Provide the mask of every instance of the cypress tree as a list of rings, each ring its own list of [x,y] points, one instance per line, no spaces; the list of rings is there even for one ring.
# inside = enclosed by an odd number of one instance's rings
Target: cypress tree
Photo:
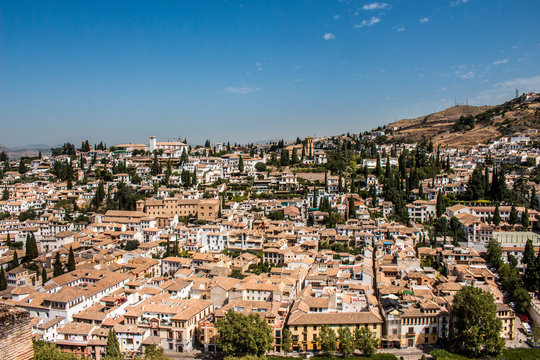
[[[105,351],[105,354],[107,359],[122,359],[122,355],[120,351],[119,344],[114,328],[112,328],[109,332],[107,339],[107,343]]]
[[[30,261],[38,257],[39,256],[39,252],[38,250],[36,241],[35,236],[33,233],[27,235],[26,241],[25,252],[25,261]]]
[[[155,176],[161,173],[161,167],[158,158],[157,151],[155,154],[154,152],[153,162],[151,168],[151,175]]]
[[[518,220],[518,213],[514,205],[512,204],[511,210],[510,213],[509,222],[512,226],[513,225],[517,224]]]
[[[64,269],[63,265],[61,261],[59,252],[56,252],[54,264],[53,262],[53,277],[56,277],[64,274]]]
[[[174,243],[173,248],[173,256],[178,256],[179,254],[179,248],[177,239]]]
[[[534,264],[535,262],[535,253],[534,246],[531,240],[527,240],[523,255],[523,264],[528,265]]]
[[[72,246],[70,246],[69,254],[68,258],[67,271],[70,272],[75,270],[76,269],[74,252],[72,248]]]
[[[169,179],[172,174],[172,168],[170,158],[167,163],[166,177],[165,182],[168,186],[169,182]]]
[[[530,224],[529,216],[527,207],[525,210],[522,215],[521,222],[522,225],[526,228],[528,228]]]
[[[43,287],[48,280],[47,276],[47,272],[45,268],[42,268],[42,274],[41,272],[42,281],[42,285]]]
[[[493,219],[493,223],[498,226],[501,221],[500,211],[499,209],[499,205],[497,202],[495,209]]]
[[[5,245],[9,248],[13,247],[12,246],[12,244],[10,238],[10,234],[8,231],[6,239],[6,243]]]
[[[189,158],[185,148],[184,148],[182,152],[180,160],[182,165],[189,161]]]
[[[239,161],[238,168],[240,173],[243,173],[244,171],[244,166],[243,157],[241,156],[239,157]]]
[[[169,257],[170,255],[170,241],[169,237],[167,237],[166,250],[164,255],[163,258]]]
[[[3,267],[0,267],[0,291],[2,291],[6,289],[7,287],[7,281]]]
[[[444,213],[445,211],[445,207],[443,198],[442,191],[439,190],[437,197],[436,205],[436,209],[437,217],[441,217]]]
[[[13,257],[11,261],[8,266],[8,271],[9,271],[19,266],[18,254],[17,253],[16,248],[14,251]]]
[[[532,209],[536,209],[538,206],[538,200],[536,194],[536,188],[533,186],[531,190],[530,201],[530,208]]]
[[[281,152],[280,163],[281,166],[287,166],[291,163],[290,162],[289,152],[285,149],[284,148]]]
[[[348,214],[350,219],[355,218],[356,212],[355,202],[353,198],[354,197],[349,197],[348,202]]]
[[[296,148],[293,148],[292,153],[292,157],[291,162],[294,164],[296,164],[300,162],[300,160],[299,160]]]
[[[25,246],[25,256],[24,261],[29,261],[31,256],[30,253],[31,243],[31,239],[29,234],[26,235]]]
[[[381,155],[377,154],[376,166],[375,173],[378,178],[382,173],[381,162],[380,156]]]

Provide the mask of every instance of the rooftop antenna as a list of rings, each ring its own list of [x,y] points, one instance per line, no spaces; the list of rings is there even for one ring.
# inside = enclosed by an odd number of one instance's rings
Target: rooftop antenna
[[[516,87],[515,92],[515,96],[517,99],[519,95],[518,94],[518,90]]]
[[[468,97],[466,97],[466,105],[468,105]]]

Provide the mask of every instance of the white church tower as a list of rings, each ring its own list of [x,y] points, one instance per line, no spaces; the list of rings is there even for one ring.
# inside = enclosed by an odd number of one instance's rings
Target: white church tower
[[[156,148],[156,136],[152,135],[151,137],[150,135],[149,148],[150,152],[153,152]]]

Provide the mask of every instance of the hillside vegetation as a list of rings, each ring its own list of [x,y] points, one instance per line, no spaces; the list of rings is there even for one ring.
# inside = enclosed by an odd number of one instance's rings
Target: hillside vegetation
[[[387,128],[395,128],[390,139],[403,139],[407,141],[417,141],[423,138],[431,139],[435,145],[448,146],[470,146],[496,139],[502,136],[526,134],[536,137],[534,130],[540,130],[540,101],[528,103],[522,102],[518,98],[497,106],[455,106],[439,112],[413,119],[405,119],[389,124]]]

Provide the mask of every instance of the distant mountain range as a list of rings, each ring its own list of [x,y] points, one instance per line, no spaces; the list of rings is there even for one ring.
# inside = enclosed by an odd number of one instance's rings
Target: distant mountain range
[[[29,144],[31,145],[18,146],[11,148],[0,144],[0,151],[4,151],[10,159],[18,159],[22,157],[28,157],[37,156],[41,150],[42,155],[51,154],[51,146],[46,144]]]

